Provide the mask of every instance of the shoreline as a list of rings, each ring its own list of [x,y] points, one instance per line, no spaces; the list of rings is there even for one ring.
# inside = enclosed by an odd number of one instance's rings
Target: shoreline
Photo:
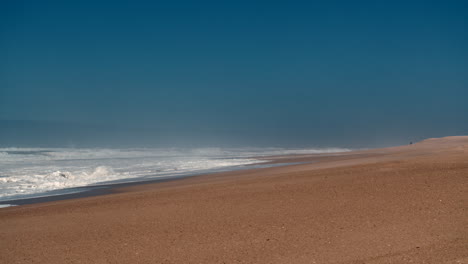
[[[0,236],[5,243],[0,249],[1,263],[194,263],[383,263],[468,263],[468,230],[466,224],[466,199],[468,164],[468,137],[450,137],[425,141],[407,146],[351,152],[338,156],[303,155],[277,158],[279,162],[313,160],[317,162],[249,170],[233,171],[184,178],[180,180],[115,188],[111,194],[4,208],[0,209]]]
[[[83,198],[111,194],[122,188],[150,184],[155,184],[172,181],[178,181],[193,177],[207,176],[240,171],[247,171],[267,168],[271,167],[297,165],[304,163],[311,163],[326,159],[340,158],[350,153],[354,155],[364,150],[357,150],[353,151],[327,152],[322,153],[304,154],[291,154],[267,156],[250,156],[244,158],[258,160],[258,163],[243,165],[238,165],[230,167],[214,169],[212,171],[196,172],[173,176],[164,176],[150,179],[140,178],[136,178],[131,181],[126,181],[127,179],[118,180],[114,182],[104,182],[100,184],[74,187],[49,191],[44,193],[32,194],[28,195],[24,198],[16,198],[4,200],[0,200],[0,205],[5,204],[16,206],[41,203]]]
[[[7,204],[13,206],[17,206],[42,203],[73,199],[77,199],[111,194],[116,192],[121,189],[142,185],[151,184],[157,184],[165,182],[185,180],[185,179],[193,177],[207,176],[224,173],[242,171],[247,171],[280,166],[287,166],[300,164],[302,162],[283,162],[271,161],[267,159],[268,161],[245,165],[240,165],[230,168],[221,168],[221,171],[192,173],[174,176],[167,176],[158,178],[142,180],[135,179],[135,181],[126,181],[111,183],[104,183],[97,185],[82,186],[56,190],[38,194],[34,197],[5,200],[0,201],[0,205]],[[59,192],[56,194],[51,194],[51,192]],[[258,160],[264,160],[263,156],[262,158]]]

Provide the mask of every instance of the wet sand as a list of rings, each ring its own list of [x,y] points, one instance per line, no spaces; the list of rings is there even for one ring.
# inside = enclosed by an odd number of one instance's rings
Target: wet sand
[[[305,164],[213,174],[160,183],[140,185],[117,189],[114,194],[5,208],[0,209],[0,263],[468,263],[468,137],[449,137],[429,140],[408,146],[353,152],[336,155],[307,155],[280,157],[275,158],[277,162],[313,162]]]

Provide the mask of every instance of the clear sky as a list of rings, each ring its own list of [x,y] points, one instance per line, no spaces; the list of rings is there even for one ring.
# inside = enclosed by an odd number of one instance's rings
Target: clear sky
[[[428,137],[461,134],[468,134],[468,1],[184,1],[13,1],[2,1],[0,10],[0,121],[0,145],[82,145],[103,144],[150,145],[167,144],[230,145],[368,146],[406,143]]]

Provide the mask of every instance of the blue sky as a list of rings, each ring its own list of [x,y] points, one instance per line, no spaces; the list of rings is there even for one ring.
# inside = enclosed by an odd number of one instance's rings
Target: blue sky
[[[38,145],[45,137],[38,137],[34,125],[19,139],[11,136],[21,129],[10,120],[23,120],[46,127],[51,123],[71,129],[80,127],[88,133],[75,133],[57,142],[105,142],[106,136],[94,141],[84,139],[103,134],[121,133],[111,144],[124,141],[130,144],[159,144],[162,132],[172,135],[164,141],[206,144],[321,145],[380,145],[401,143],[428,137],[468,133],[468,5],[466,1],[5,1],[0,16],[0,120],[6,120],[0,126],[9,131],[0,144],[9,145],[27,142]]]

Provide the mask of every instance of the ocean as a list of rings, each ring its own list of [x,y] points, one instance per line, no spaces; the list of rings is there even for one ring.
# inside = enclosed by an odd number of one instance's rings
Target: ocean
[[[100,148],[0,148],[0,202],[7,204],[7,201],[64,194],[83,191],[85,186],[91,188],[115,183],[138,182],[162,179],[167,179],[215,172],[271,166],[264,164],[267,160],[262,157],[278,155],[326,153],[350,151],[349,149],[339,148],[307,149],[259,148],[196,148],[192,149],[176,148],[146,148],[124,149]]]

